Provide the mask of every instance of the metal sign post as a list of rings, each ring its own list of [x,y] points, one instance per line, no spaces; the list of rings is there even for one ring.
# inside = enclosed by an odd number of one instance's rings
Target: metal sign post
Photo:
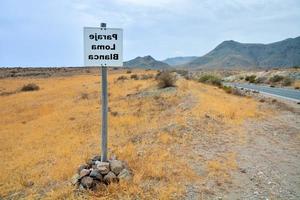
[[[108,114],[108,102],[107,83],[107,75],[108,75],[106,66],[103,66],[101,67],[102,71],[102,137],[101,150],[102,148],[101,155],[101,161],[106,161],[107,159],[107,133],[108,117],[107,112]]]
[[[119,67],[123,66],[123,59],[122,61],[123,53],[123,30],[116,28],[106,28],[106,23],[101,23],[101,27],[84,27],[84,58],[85,66],[101,66],[102,86],[102,116],[101,139],[101,161],[103,162],[107,161],[107,148],[108,138],[107,134],[108,130],[108,98],[107,85],[108,67]]]
[[[101,68],[102,82],[102,132],[101,155],[101,161],[103,162],[107,161],[107,133],[108,117],[107,112],[108,114],[108,103],[107,84],[107,75],[108,75],[106,66],[102,66]],[[101,28],[106,28],[106,23],[101,23]]]

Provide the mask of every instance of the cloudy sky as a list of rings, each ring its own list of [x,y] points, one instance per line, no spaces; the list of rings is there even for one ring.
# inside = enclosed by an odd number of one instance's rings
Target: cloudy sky
[[[105,22],[111,27],[124,29],[124,59],[128,60],[138,56],[151,55],[157,59],[163,59],[168,57],[193,55],[200,56],[211,50],[223,40],[235,40],[240,42],[257,43],[269,43],[292,37],[300,36],[300,0],[294,0],[158,0],[41,0],[0,0],[0,66],[83,66],[83,26],[99,26],[100,22]]]

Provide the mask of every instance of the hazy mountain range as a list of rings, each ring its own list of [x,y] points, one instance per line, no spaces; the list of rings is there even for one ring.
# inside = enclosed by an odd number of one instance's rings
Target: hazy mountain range
[[[218,69],[245,68],[262,68],[283,67],[300,66],[300,37],[292,38],[277,42],[268,44],[261,44],[241,43],[231,40],[222,42],[214,49],[205,55],[198,57],[194,56],[169,58],[162,61],[158,61],[151,57],[152,56],[139,57],[124,63],[124,66],[129,67],[151,68],[160,69],[172,67],[183,67],[195,69],[210,68]]]
[[[155,60],[154,58],[149,55],[148,56],[140,57],[136,57],[136,58],[126,62],[124,62],[124,66],[126,67],[139,68],[146,68],[159,69],[163,69],[171,67],[166,63],[159,61]]]

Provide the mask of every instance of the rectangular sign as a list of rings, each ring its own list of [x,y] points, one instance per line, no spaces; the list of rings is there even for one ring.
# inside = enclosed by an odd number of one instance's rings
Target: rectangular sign
[[[84,27],[84,66],[97,66],[118,67],[123,66],[123,29],[111,28],[89,27]]]

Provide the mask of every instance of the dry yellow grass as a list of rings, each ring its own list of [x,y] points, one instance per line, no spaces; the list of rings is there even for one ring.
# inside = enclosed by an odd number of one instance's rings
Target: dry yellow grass
[[[109,152],[118,156],[121,160],[125,160],[134,173],[134,180],[130,183],[111,184],[106,190],[95,193],[90,192],[85,194],[74,192],[74,188],[67,183],[80,164],[100,151],[100,91],[100,78],[97,74],[39,79],[22,78],[18,79],[0,79],[0,86],[7,91],[14,91],[20,88],[25,84],[33,82],[40,86],[40,91],[22,92],[6,96],[0,96],[0,151],[1,167],[2,171],[0,175],[0,197],[58,199],[69,198],[130,199],[134,198],[143,199],[167,199],[176,198],[184,194],[185,183],[197,180],[199,177],[189,168],[183,160],[175,156],[173,146],[177,144],[187,142],[189,136],[182,135],[177,129],[173,132],[163,130],[171,124],[186,127],[188,117],[197,118],[204,118],[206,114],[227,124],[236,125],[251,117],[257,117],[261,115],[254,100],[230,95],[219,89],[190,81],[179,80],[177,89],[156,94],[156,83],[154,79],[146,80],[134,80],[116,81],[120,75],[130,76],[126,71],[110,72],[109,80],[110,106],[111,111],[109,117]],[[225,168],[234,169],[234,156],[230,155],[228,164],[220,164],[216,161],[208,162],[208,169],[219,173],[210,173],[211,177],[228,173]],[[180,104],[194,105],[192,110],[180,108]],[[141,91],[154,91],[154,95],[146,95],[136,94]],[[151,72],[135,71],[134,73],[155,73]],[[193,95],[192,102],[186,101]]]

